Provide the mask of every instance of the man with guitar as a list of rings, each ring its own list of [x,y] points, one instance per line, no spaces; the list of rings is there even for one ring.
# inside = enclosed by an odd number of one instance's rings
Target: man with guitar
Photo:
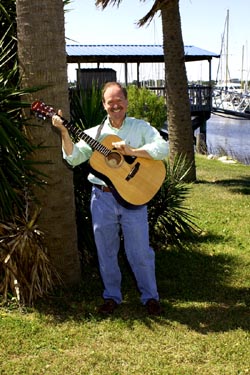
[[[121,274],[118,262],[118,253],[120,246],[120,236],[121,230],[124,240],[124,246],[127,258],[136,279],[138,288],[141,294],[141,301],[150,315],[159,315],[161,312],[155,274],[155,254],[149,243],[147,212],[147,207],[143,200],[143,194],[150,182],[154,180],[154,175],[143,175],[143,170],[147,171],[147,163],[152,164],[156,174],[162,167],[162,161],[168,154],[168,144],[160,135],[158,131],[145,121],[126,116],[128,102],[126,89],[116,82],[108,82],[103,89],[103,105],[107,113],[107,117],[103,124],[84,131],[95,140],[105,143],[105,138],[113,140],[111,146],[113,151],[109,152],[106,158],[101,157],[104,161],[101,169],[97,161],[93,168],[98,171],[89,174],[88,179],[93,185],[91,197],[91,210],[94,236],[97,249],[100,271],[104,286],[103,298],[105,303],[99,307],[100,314],[112,314],[117,306],[122,302],[121,285]],[[62,121],[60,110],[57,115],[53,115],[52,124],[61,131],[63,157],[72,167],[90,159],[90,165],[92,156],[95,152],[83,139],[73,145],[69,132]],[[125,171],[125,179],[119,171],[123,168],[128,168],[129,172]],[[142,197],[143,204],[135,197],[130,192]],[[140,193],[135,194],[134,187],[139,185]],[[119,189],[123,199],[119,200]],[[162,176],[157,191],[163,181]],[[140,173],[143,177],[140,181]],[[145,194],[145,200],[149,199]]]

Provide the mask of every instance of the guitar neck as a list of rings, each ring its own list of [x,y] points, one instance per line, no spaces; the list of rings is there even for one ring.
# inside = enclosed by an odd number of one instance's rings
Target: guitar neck
[[[76,127],[73,123],[66,120],[67,119],[62,118],[63,122],[63,125],[74,135],[85,141],[93,150],[96,150],[106,156],[109,154],[111,150],[106,147],[96,140],[87,134],[82,130]]]
[[[74,135],[75,135],[83,140],[94,150],[96,150],[103,154],[104,156],[108,156],[110,154],[111,150],[103,145],[103,144],[91,137],[82,130],[78,128],[72,123],[61,117],[64,126]],[[56,113],[53,107],[49,106],[42,102],[38,100],[36,100],[36,101],[32,103],[31,109],[37,116],[37,117],[45,120],[47,118],[52,118]]]

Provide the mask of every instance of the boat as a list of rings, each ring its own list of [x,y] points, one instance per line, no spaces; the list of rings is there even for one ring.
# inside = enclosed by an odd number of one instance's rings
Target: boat
[[[219,69],[221,70],[221,76],[224,75],[224,80],[217,81],[218,83],[214,86],[212,96],[212,112],[233,116],[239,117],[250,118],[250,93],[247,88],[247,83],[243,84],[243,76],[240,82],[230,80],[228,56],[229,56],[228,49],[229,23],[229,10],[227,10],[227,13],[224,30],[222,41],[221,58],[223,57],[223,49],[225,49],[225,45],[226,43],[225,60],[225,67],[220,60],[217,75],[218,79]],[[242,55],[242,66],[244,59]],[[224,67],[224,73],[222,71]],[[243,65],[242,70],[243,72]]]
[[[238,117],[250,118],[250,93],[246,91],[240,90],[235,90],[231,88],[227,88],[219,90],[215,88],[213,92],[212,103],[212,112],[221,113],[232,115]]]

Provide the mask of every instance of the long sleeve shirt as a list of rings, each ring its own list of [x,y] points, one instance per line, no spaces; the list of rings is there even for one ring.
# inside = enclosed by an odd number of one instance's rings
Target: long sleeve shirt
[[[154,160],[162,160],[168,155],[168,144],[161,136],[159,132],[148,123],[146,121],[130,117],[126,117],[122,125],[119,129],[112,127],[108,118],[105,121],[100,135],[96,141],[101,142],[107,135],[115,135],[124,140],[126,144],[133,148],[139,148],[145,150]],[[93,150],[85,141],[81,140],[79,142],[74,144],[72,154],[67,156],[63,149],[63,158],[73,167],[83,163],[91,157]],[[95,139],[98,132],[99,125],[94,127],[90,128],[85,131],[86,134]],[[90,173],[88,179],[91,183],[95,184],[106,185],[103,181]]]

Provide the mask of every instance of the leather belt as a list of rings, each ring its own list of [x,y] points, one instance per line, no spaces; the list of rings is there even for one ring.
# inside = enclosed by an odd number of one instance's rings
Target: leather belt
[[[111,192],[111,189],[108,187],[103,185],[97,184],[93,184],[93,186],[103,191],[104,192]]]

